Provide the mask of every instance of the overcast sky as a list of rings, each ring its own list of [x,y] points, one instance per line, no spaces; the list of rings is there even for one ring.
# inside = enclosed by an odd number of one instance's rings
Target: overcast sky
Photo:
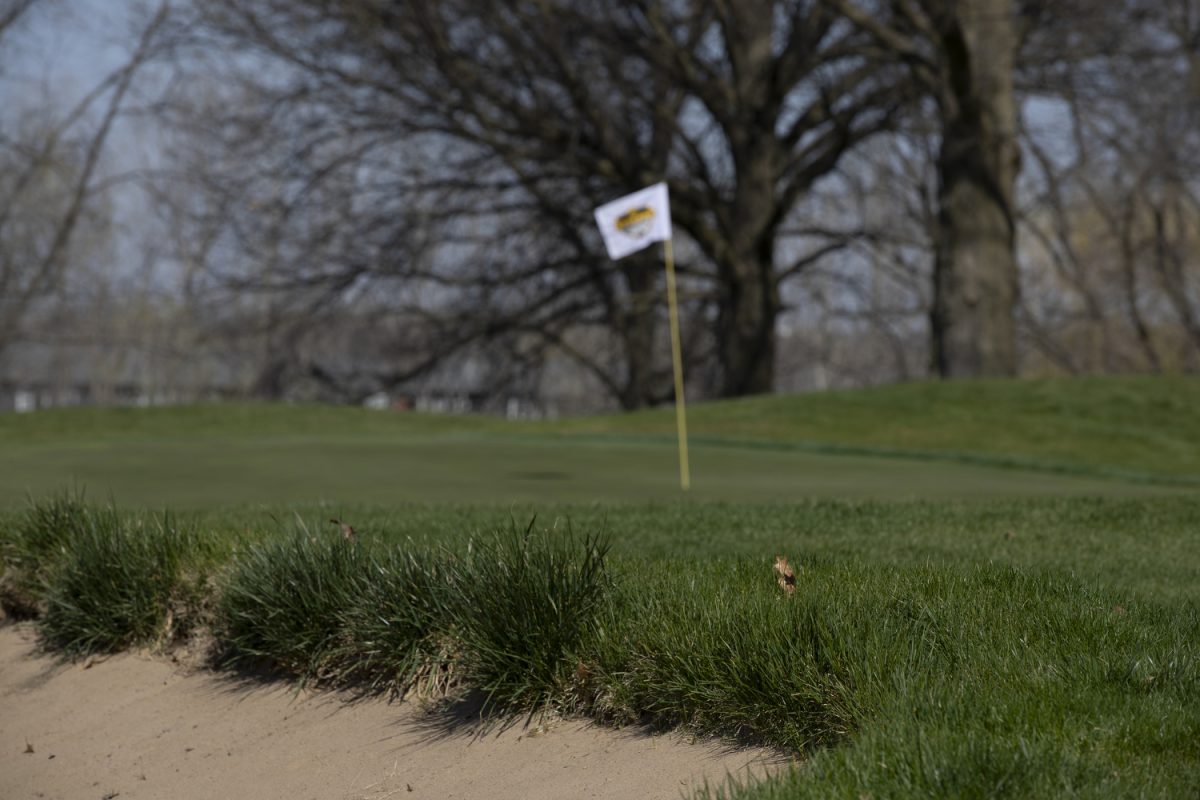
[[[0,90],[5,92],[4,105],[14,102],[23,105],[32,102],[48,102],[64,106],[78,99],[101,77],[119,65],[128,52],[130,23],[145,4],[133,0],[40,0],[17,30],[4,41],[2,61],[5,73]]]

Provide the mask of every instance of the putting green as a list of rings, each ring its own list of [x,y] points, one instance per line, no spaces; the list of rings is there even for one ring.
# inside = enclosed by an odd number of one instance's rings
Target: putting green
[[[341,503],[452,502],[561,502],[679,500],[676,450],[672,440],[629,437],[528,437],[475,433],[384,435],[362,433],[351,435],[192,437],[8,444],[0,455],[0,505],[11,505],[70,486],[83,487],[91,498],[112,498],[124,505],[198,507],[328,501]],[[1178,493],[1188,489],[1106,477],[1056,473],[932,458],[828,453],[698,442],[692,446],[693,491],[687,496],[693,500],[786,501],[809,497],[972,499],[1057,495],[1136,495]]]

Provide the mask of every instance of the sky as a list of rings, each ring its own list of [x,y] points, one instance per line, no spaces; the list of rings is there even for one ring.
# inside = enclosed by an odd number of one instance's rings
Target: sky
[[[0,58],[4,71],[0,86],[6,106],[11,102],[21,105],[48,101],[64,107],[82,97],[100,77],[119,66],[128,52],[130,23],[143,3],[126,0],[40,0],[3,43]]]

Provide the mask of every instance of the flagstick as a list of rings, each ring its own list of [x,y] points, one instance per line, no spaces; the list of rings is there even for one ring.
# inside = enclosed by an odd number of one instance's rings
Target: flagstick
[[[672,245],[672,240],[668,238],[663,241],[666,269],[670,328],[674,373],[677,425],[679,448],[680,482],[682,490],[687,491],[690,487],[689,463],[687,441],[686,413],[681,351]]]

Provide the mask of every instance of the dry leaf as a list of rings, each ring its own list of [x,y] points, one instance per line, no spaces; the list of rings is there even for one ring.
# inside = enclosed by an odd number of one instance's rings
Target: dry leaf
[[[34,750],[33,746],[26,740],[26,746],[24,752],[26,754],[33,754]]]
[[[338,526],[344,539],[348,541],[352,541],[356,538],[357,534],[356,530],[349,524],[335,518],[330,518],[329,522]]]
[[[777,582],[787,595],[791,595],[795,593],[796,579],[794,571],[789,565],[788,558],[784,555],[776,555],[774,568],[779,576]]]

